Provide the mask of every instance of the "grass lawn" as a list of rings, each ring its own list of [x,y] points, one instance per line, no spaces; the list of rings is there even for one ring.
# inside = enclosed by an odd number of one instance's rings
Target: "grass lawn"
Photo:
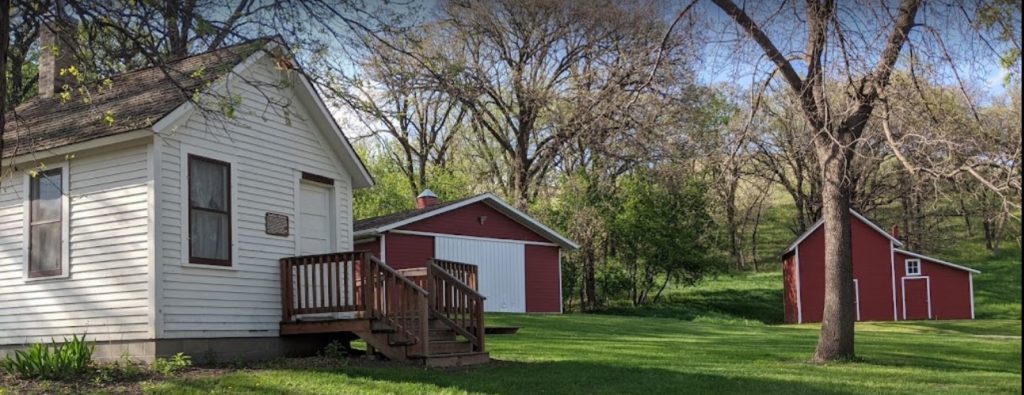
[[[394,364],[353,361],[312,367],[291,361],[282,361],[257,368],[161,382],[145,387],[152,393],[197,393],[220,392],[269,393],[489,393],[501,394],[564,393],[596,394],[705,392],[730,393],[1021,393],[1021,262],[1019,249],[993,256],[969,243],[940,256],[984,271],[975,277],[978,321],[860,323],[857,327],[857,349],[860,361],[823,366],[807,364],[818,336],[818,325],[777,325],[782,319],[781,275],[777,272],[715,277],[696,287],[671,289],[657,306],[638,308],[614,306],[600,314],[534,315],[489,315],[490,325],[517,325],[523,328],[517,335],[488,337],[488,348],[497,362],[484,366],[452,371],[432,370]]]
[[[252,392],[265,393],[564,393],[650,394],[675,392],[844,393],[882,392],[891,393],[932,392],[959,393],[1021,393],[1021,322],[1014,320],[859,324],[857,343],[861,361],[820,367],[806,363],[816,341],[817,326],[772,326],[754,322],[698,322],[667,318],[572,314],[560,316],[491,315],[489,323],[523,326],[518,335],[489,337],[491,356],[501,361],[489,365],[456,371],[429,370],[393,364],[339,363],[337,367],[293,369],[285,362],[259,369],[159,383],[147,388],[156,393]]]

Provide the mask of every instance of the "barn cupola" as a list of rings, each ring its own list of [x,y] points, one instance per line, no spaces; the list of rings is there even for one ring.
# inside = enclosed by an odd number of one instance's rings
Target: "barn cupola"
[[[899,229],[898,225],[894,224],[891,228],[891,236],[896,239],[899,239]]]
[[[64,85],[70,85],[74,80],[74,76],[65,71],[62,76],[61,71],[69,68],[73,61],[73,41],[70,37],[72,26],[61,12],[56,12],[52,22],[41,24],[39,31],[39,45],[41,49],[38,68],[38,97],[49,98],[62,91]]]
[[[426,189],[418,195],[416,199],[416,208],[421,209],[429,207],[434,206],[440,203],[439,199],[434,192],[429,189]]]

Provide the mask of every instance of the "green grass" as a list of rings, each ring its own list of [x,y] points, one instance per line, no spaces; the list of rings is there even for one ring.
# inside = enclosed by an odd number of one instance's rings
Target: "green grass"
[[[775,255],[792,238],[791,232],[777,225],[768,227],[759,245],[763,273],[717,276],[696,286],[668,289],[658,305],[638,308],[614,303],[600,314],[532,315],[489,315],[487,324],[522,326],[518,335],[488,337],[488,348],[496,362],[484,366],[454,370],[431,370],[391,363],[341,362],[328,367],[287,360],[252,369],[159,382],[146,387],[151,393],[360,393],[626,394],[693,393],[1021,393],[1021,254],[1016,244],[1008,243],[1007,250],[992,256],[977,239],[965,238],[941,251],[927,253],[983,271],[975,279],[977,321],[857,323],[857,361],[823,366],[806,363],[816,345],[818,325],[780,325],[783,316],[782,281]],[[770,221],[778,225],[789,214],[784,209],[769,211]]]
[[[674,319],[572,314],[560,316],[489,315],[491,324],[523,326],[518,335],[489,337],[490,352],[499,362],[475,368],[445,371],[390,364],[340,363],[338,367],[294,369],[286,365],[159,383],[147,389],[154,393],[199,393],[220,392],[265,393],[479,393],[510,394],[533,393],[642,394],[690,392],[695,393],[868,393],[1021,393],[1021,359],[1020,321],[992,320],[954,322],[882,323],[858,324],[857,344],[861,361],[820,367],[806,363],[817,338],[817,326],[771,326],[753,322],[697,322]]]

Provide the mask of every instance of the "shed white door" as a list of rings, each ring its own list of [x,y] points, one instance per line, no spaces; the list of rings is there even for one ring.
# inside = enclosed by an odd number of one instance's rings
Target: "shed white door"
[[[478,287],[482,295],[486,297],[484,304],[486,312],[526,312],[525,291],[525,249],[524,244],[448,237],[435,237],[435,256],[439,259],[449,260],[477,265],[479,272]]]
[[[331,191],[325,186],[303,182],[300,185],[298,229],[298,243],[299,255],[309,255],[333,252],[334,224],[331,207]]]

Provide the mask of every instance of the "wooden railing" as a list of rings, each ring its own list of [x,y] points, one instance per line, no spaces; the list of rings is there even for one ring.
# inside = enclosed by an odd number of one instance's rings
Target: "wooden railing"
[[[457,279],[474,290],[478,291],[478,269],[477,265],[437,259],[432,259],[433,263],[444,270]]]
[[[323,314],[350,313],[353,319],[360,315],[392,330],[392,341],[406,345],[410,354],[429,355],[429,341],[430,319],[435,318],[468,340],[476,351],[484,351],[484,298],[476,289],[477,269],[475,265],[432,259],[423,272],[406,272],[418,276],[415,281],[397,271],[367,252],[346,252],[281,258],[282,322],[293,322],[305,319],[320,319]]]
[[[364,284],[372,284],[372,287],[363,287],[364,299],[371,302],[366,305],[365,315],[369,318],[382,321],[394,329],[395,340],[410,346],[410,353],[428,355],[429,323],[429,308],[427,291],[417,285],[372,255],[367,254]]]
[[[359,285],[358,273],[366,257],[365,253],[355,253],[349,252],[281,258],[282,321],[290,322],[300,315],[351,312],[364,311],[363,299],[356,296],[356,289]]]
[[[450,267],[462,268],[473,266],[472,272],[475,278],[476,269],[474,265],[438,260],[431,260],[427,265],[426,289],[429,296],[429,305],[433,316],[446,324],[467,339],[472,345],[474,351],[484,351],[484,298],[481,294],[445,269]],[[470,273],[467,269],[461,273]]]

